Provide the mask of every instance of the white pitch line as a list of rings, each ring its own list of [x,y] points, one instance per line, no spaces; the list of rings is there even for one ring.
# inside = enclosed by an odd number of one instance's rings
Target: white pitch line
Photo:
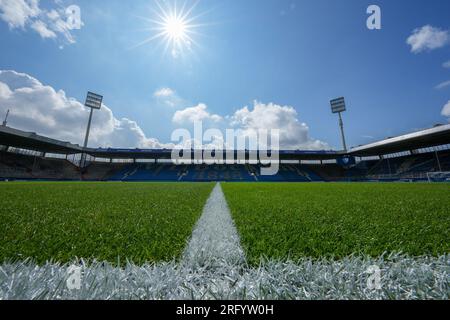
[[[189,243],[184,251],[182,264],[186,265],[195,266],[203,266],[239,264],[245,262],[245,255],[240,243],[240,239],[237,231],[231,216],[230,211],[221,187],[219,182],[212,192],[203,210],[202,215],[197,224],[193,232]]]
[[[0,300],[78,300],[98,300],[102,299],[119,300],[135,299],[144,300],[185,300],[189,299],[256,300],[273,300],[277,299],[298,300],[347,300],[351,299],[402,300],[411,300],[450,299],[450,254],[439,257],[412,257],[396,254],[377,258],[354,256],[337,261],[333,260],[317,260],[303,259],[296,262],[268,261],[256,268],[246,266],[226,265],[217,268],[181,266],[174,262],[168,263],[148,264],[141,266],[129,264],[122,268],[115,267],[106,262],[95,262],[83,268],[80,290],[69,290],[67,284],[69,264],[64,265],[52,263],[37,265],[30,261],[19,263],[7,263],[0,265]],[[368,270],[374,266],[379,266],[381,273],[381,290],[368,289]],[[75,260],[75,265],[79,266],[79,260]]]

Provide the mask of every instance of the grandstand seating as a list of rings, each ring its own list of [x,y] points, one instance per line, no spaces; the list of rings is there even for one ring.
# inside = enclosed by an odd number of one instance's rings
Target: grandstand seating
[[[349,168],[345,168],[337,164],[310,165],[304,164],[281,164],[279,172],[273,176],[264,176],[260,174],[261,170],[261,165],[239,164],[191,165],[176,165],[169,163],[126,163],[92,162],[86,168],[81,169],[66,159],[56,159],[12,153],[0,151],[0,178],[12,180],[34,180],[75,180],[98,181],[179,181],[200,182],[204,181],[283,182],[346,181],[356,181],[379,180],[383,181],[400,180],[427,180],[427,173],[440,171],[434,152],[387,159],[362,161]],[[439,152],[441,171],[450,171],[450,150]]]
[[[282,182],[284,181],[289,182],[293,181],[294,182],[306,182],[319,181],[323,181],[323,178],[320,177],[314,172],[305,166],[301,165],[287,164],[280,165],[278,174],[271,176],[263,176],[259,174],[259,168],[255,171],[258,172],[257,177],[257,181],[278,181]]]
[[[197,166],[193,165],[186,166],[185,170],[185,174],[182,179],[182,181],[255,181],[254,177],[246,165],[219,165],[201,165]]]
[[[137,164],[130,165],[115,174],[110,180],[117,181],[213,181],[245,181],[249,182],[254,181],[296,181],[298,182],[323,181],[317,174],[305,167],[294,165],[281,165],[278,174],[273,176],[263,176],[260,174],[261,170],[260,166],[254,165],[226,165],[222,164],[208,165],[204,164],[200,165],[181,165],[177,166],[172,164]]]
[[[126,165],[122,164],[104,163],[96,163],[92,163],[85,169],[81,173],[81,180],[88,181],[106,181],[111,180],[111,177],[117,173],[123,170]]]
[[[327,181],[337,181],[342,180],[345,175],[346,171],[343,167],[337,164],[324,164],[322,165],[309,165],[308,168],[317,175],[320,176],[322,180]]]
[[[435,153],[426,153],[420,154],[387,159],[364,161],[351,168],[345,172],[345,180],[365,180],[369,179],[382,180],[390,180],[394,179],[399,180],[407,179],[422,180],[427,179],[426,174],[429,172],[434,172],[439,171],[439,167],[437,161]],[[439,153],[440,165],[442,171],[450,171],[450,151],[444,151]]]
[[[109,180],[116,181],[179,181],[183,167],[183,166],[178,167],[174,165],[164,164],[135,164],[127,166],[112,176]]]
[[[2,152],[0,154],[0,177],[8,179],[31,179],[54,180],[80,180],[80,172],[78,168],[66,160],[47,158]]]

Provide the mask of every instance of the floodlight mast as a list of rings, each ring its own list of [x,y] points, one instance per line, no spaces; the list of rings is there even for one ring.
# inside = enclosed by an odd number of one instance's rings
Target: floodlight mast
[[[7,122],[10,111],[9,109],[8,109],[4,120],[2,126],[6,127],[7,126]]]
[[[340,111],[339,114],[339,121],[341,133],[342,140],[344,151],[347,152],[347,146],[345,136],[344,129],[344,125],[342,117],[342,113]]]
[[[99,110],[101,109],[103,98],[103,96],[90,92],[88,92],[87,95],[85,106],[91,109],[90,112],[87,128],[83,147],[86,149],[88,145],[90,132],[94,109]],[[81,158],[80,167],[84,167],[86,163],[86,158],[87,154],[83,153]]]
[[[347,146],[345,136],[343,119],[342,118],[342,112],[346,111],[345,97],[341,97],[330,101],[332,111],[335,115],[337,113],[339,116],[339,124],[341,132],[341,135],[343,147],[345,152],[347,152]]]
[[[92,119],[93,117],[93,108],[91,108],[90,112],[89,121],[88,119],[88,124],[85,137],[84,143],[83,147],[86,148],[88,144],[90,131]]]

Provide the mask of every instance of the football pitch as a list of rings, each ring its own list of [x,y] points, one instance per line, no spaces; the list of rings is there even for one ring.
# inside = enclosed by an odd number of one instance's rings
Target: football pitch
[[[222,183],[131,183],[9,182],[0,184],[1,205],[0,216],[0,299],[292,299],[448,299],[450,203],[448,184],[380,184]],[[72,290],[66,285],[73,266],[83,268],[79,290]],[[381,289],[367,289],[371,270],[380,270]]]
[[[327,184],[296,184],[284,183],[276,184],[224,184],[223,188],[249,261],[258,263],[263,256],[272,259],[282,259],[289,258],[293,260],[304,257],[340,259],[354,254],[376,257],[384,253],[399,252],[413,256],[437,256],[450,252],[450,184],[415,184],[395,183],[381,184],[367,183]]]
[[[182,252],[214,184],[124,183],[66,183],[34,182],[26,183],[0,183],[1,204],[0,211],[0,261],[16,261],[31,258],[38,263],[49,261],[65,263],[70,262],[77,258],[88,260],[107,261],[111,263],[124,263],[128,260],[138,264],[147,262],[168,261],[178,257]]]
[[[248,261],[256,264],[263,258],[279,260],[306,258],[327,258],[338,259],[353,255],[368,255],[376,257],[384,253],[399,252],[414,256],[435,256],[450,253],[450,186],[446,184],[372,184],[368,183],[336,184],[257,183],[228,183],[222,185]],[[30,258],[40,264],[49,261],[65,263],[77,258],[115,263],[130,261],[139,264],[179,259],[202,212],[203,207],[214,186],[213,183],[41,183],[16,183],[0,183],[2,204],[0,208],[0,261],[18,261]]]

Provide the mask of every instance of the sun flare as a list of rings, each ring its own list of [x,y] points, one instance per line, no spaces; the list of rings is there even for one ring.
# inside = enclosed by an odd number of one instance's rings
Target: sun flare
[[[172,16],[174,17],[170,17],[165,21],[164,22],[164,29],[167,37],[171,40],[176,42],[177,41],[184,41],[185,38],[186,40],[187,34],[187,26],[186,22],[182,19],[178,17]]]
[[[194,40],[194,35],[198,35],[197,28],[204,25],[202,25],[195,22],[199,16],[193,16],[192,13],[198,2],[189,7],[184,3],[181,7],[177,6],[177,1],[170,2],[166,1],[162,3],[159,0],[155,1],[157,8],[154,12],[154,18],[142,18],[151,23],[153,27],[146,29],[152,32],[151,37],[145,40],[137,46],[140,46],[155,40],[160,40],[165,46],[165,52],[169,51],[171,55],[175,58],[187,52],[192,51],[194,45],[198,45]]]

